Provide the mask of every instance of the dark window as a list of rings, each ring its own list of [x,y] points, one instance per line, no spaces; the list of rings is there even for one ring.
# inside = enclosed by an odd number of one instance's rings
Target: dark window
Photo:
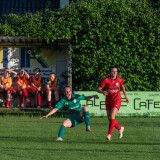
[[[34,13],[38,11],[43,12],[48,8],[49,9],[55,11],[59,8],[60,8],[60,0],[0,0],[0,12],[1,16],[3,14],[8,14],[12,13],[19,14],[26,14],[24,13],[29,12]]]

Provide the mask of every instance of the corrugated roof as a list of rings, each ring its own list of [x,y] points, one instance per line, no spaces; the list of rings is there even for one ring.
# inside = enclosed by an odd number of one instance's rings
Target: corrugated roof
[[[2,15],[7,14],[7,15],[11,13],[18,14],[25,14],[27,12],[33,13],[33,15],[36,11],[40,11],[44,12],[46,8],[50,8],[49,9],[54,11],[59,8],[60,8],[60,0],[0,0],[0,15]]]
[[[30,38],[23,36],[0,36],[0,44],[2,45],[6,44],[10,45],[9,44],[11,45],[20,43],[23,44],[31,44],[35,45],[36,44],[40,45],[41,43],[45,43],[46,41],[46,40],[42,38],[30,37]],[[55,40],[54,43],[63,44],[67,44],[72,40],[67,39],[63,39],[59,38]]]

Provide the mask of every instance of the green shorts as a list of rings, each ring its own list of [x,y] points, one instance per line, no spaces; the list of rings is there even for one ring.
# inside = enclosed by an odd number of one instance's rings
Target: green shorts
[[[80,112],[78,112],[76,113],[68,115],[70,116],[66,119],[69,119],[71,121],[72,125],[71,127],[73,127],[79,124],[79,123],[83,123],[84,121],[84,117],[83,119],[80,115]]]

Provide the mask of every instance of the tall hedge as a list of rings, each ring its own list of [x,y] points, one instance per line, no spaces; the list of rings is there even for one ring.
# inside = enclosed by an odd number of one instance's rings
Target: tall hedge
[[[72,38],[72,51],[73,87],[74,90],[95,90],[98,86],[101,80],[107,76],[108,76],[108,68],[113,65],[117,66],[125,84],[126,90],[131,91],[159,91],[160,89],[160,12],[160,2],[151,0],[78,0],[72,3],[67,7],[56,12],[46,11],[46,13],[27,14],[22,16],[12,14],[6,17],[6,21],[0,24],[0,34],[13,35],[25,35],[29,37],[32,36],[40,38],[43,37],[49,42],[53,42],[57,37],[68,38]]]

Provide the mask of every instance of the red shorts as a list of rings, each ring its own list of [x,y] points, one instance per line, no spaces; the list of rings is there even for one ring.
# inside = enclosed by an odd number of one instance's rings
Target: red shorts
[[[35,87],[31,86],[32,87],[26,90],[30,91],[28,92],[31,93],[37,92],[37,89]]]
[[[17,87],[16,92],[18,95],[20,90],[18,88]],[[27,90],[29,89],[25,88],[27,92],[29,91]]]
[[[112,109],[113,108],[117,108],[119,110],[121,106],[121,99],[116,99],[118,100],[110,101],[112,100],[107,100],[105,103],[106,107],[106,111],[107,109],[108,111]]]

